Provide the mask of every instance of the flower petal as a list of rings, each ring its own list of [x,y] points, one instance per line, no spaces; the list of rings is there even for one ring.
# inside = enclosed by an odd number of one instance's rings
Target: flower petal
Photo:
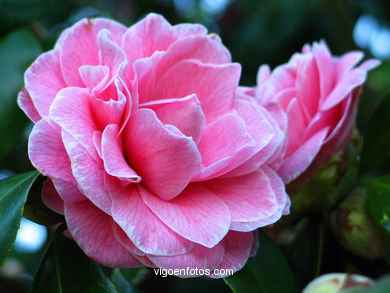
[[[34,105],[32,100],[29,94],[25,88],[19,92],[17,102],[19,106],[29,118],[31,121],[36,122],[40,120],[41,118],[35,106]]]
[[[111,267],[136,267],[143,265],[116,240],[111,224],[112,218],[87,201],[65,204],[65,216],[69,231],[72,236],[78,244],[89,257],[102,264]]]
[[[49,116],[49,109],[51,104],[58,92],[66,86],[66,84],[62,76],[59,60],[59,50],[52,50],[45,53],[38,57],[25,73],[25,86],[37,110],[41,117]]]
[[[269,179],[266,173],[265,174],[260,168],[259,170],[250,174],[238,177],[223,179],[216,179],[208,181],[205,184],[209,190],[223,200],[229,208],[231,214],[232,226],[234,222],[251,222],[263,219],[275,214],[279,207]]]
[[[109,124],[105,129],[102,136],[102,153],[105,170],[111,175],[130,182],[137,183],[141,182],[141,178],[128,164],[124,156],[123,148],[120,141],[119,134],[118,126],[113,124]]]
[[[153,111],[149,109],[140,109],[136,114],[132,116],[124,131],[124,147],[127,158],[131,166],[142,178],[144,184],[152,191],[165,200],[171,199],[178,195],[188,184],[199,167],[201,158],[194,141],[189,137],[185,136],[178,130],[172,131],[172,128],[165,127],[158,119]]]
[[[185,239],[173,231],[168,227],[148,208],[140,197],[138,188],[143,188],[130,185],[125,188],[113,183],[111,183],[109,189],[112,196],[113,203],[112,210],[112,215],[114,220],[123,230],[138,249],[147,254],[162,255],[173,255],[186,253],[192,249],[193,243]]]
[[[74,177],[77,181],[79,188],[91,202],[106,213],[110,215],[112,202],[109,194],[105,186],[105,174],[104,167],[94,159],[91,156],[83,146],[69,134],[62,130],[62,138],[69,157],[72,163],[72,172]]]
[[[228,206],[218,197],[200,184],[190,184],[179,196],[169,201],[164,201],[146,189],[140,189],[141,196],[145,203],[158,218],[174,231],[183,237],[197,243],[210,248],[219,243],[228,231],[231,221],[231,216]]]
[[[173,256],[157,256],[149,255],[148,257],[159,267],[166,269],[177,269],[182,270],[179,277],[197,277],[202,276],[202,269],[204,274],[206,269],[210,270],[210,271],[219,266],[219,264],[223,261],[224,255],[224,245],[221,243],[211,248],[207,248],[200,245],[196,245],[189,253]]]
[[[34,167],[40,171],[44,175],[50,177],[55,185],[57,190],[64,201],[76,201],[85,200],[85,197],[78,191],[76,182],[72,174],[70,161],[62,140],[60,130],[54,123],[51,124],[43,119],[35,124],[29,138],[28,151],[29,157]]]
[[[142,104],[141,107],[148,108],[154,110],[158,118],[165,124],[170,124],[175,126],[185,135],[193,138],[196,143],[199,142],[200,137],[205,124],[205,117],[198,99],[195,94],[183,98],[175,99],[156,100],[148,103]]]
[[[224,239],[223,241],[225,248],[225,254],[222,263],[216,268],[220,271],[223,269],[225,272],[230,269],[235,272],[243,268],[247,261],[249,257],[252,247],[254,240],[253,233],[249,232],[244,232],[230,231]],[[224,275],[218,274],[220,275],[211,275],[211,277],[216,278],[220,278],[229,276],[229,274]]]
[[[84,65],[106,65],[104,64],[100,64],[98,40],[98,35],[99,31],[106,29],[111,32],[112,39],[116,44],[120,45],[122,40],[123,33],[127,30],[124,26],[114,21],[101,18],[95,18],[93,19],[83,19],[68,29],[61,42],[61,50],[60,59],[62,72],[67,85],[72,86],[83,86],[83,83],[79,74],[79,68]]]
[[[312,162],[315,157],[320,150],[323,142],[328,132],[328,128],[324,128],[318,132],[309,139],[304,142],[295,152],[285,159],[283,163],[279,168],[277,172],[281,177],[285,183],[287,183],[298,177],[301,173],[305,171]]]

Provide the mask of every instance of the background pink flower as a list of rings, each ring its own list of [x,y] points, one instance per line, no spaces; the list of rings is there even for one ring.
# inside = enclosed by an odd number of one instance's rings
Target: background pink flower
[[[378,66],[379,60],[369,60],[356,67],[363,57],[362,52],[351,52],[339,57],[332,56],[324,41],[311,45],[305,45],[301,53],[294,54],[289,62],[274,69],[271,74],[270,68],[266,65],[261,66],[258,73],[257,86],[255,95],[258,102],[265,107],[280,107],[287,116],[288,124],[286,129],[287,137],[284,156],[279,161],[276,170],[286,183],[295,179],[310,166],[312,171],[322,164],[334,154],[342,150],[350,138],[355,119],[357,106],[362,86],[366,79],[367,71]]]
[[[282,180],[268,165],[275,161],[284,140],[284,135],[277,121],[238,86],[241,70],[240,65],[231,62],[230,54],[216,35],[208,35],[204,26],[192,24],[169,25],[162,16],[151,14],[128,29],[115,21],[104,19],[85,19],[63,32],[54,49],[40,56],[25,73],[25,89],[19,94],[19,105],[35,124],[29,140],[29,156],[35,167],[51,179],[45,185],[44,201],[51,209],[64,214],[71,235],[88,256],[105,265],[127,267],[144,265],[152,267],[175,268],[197,267],[210,269],[221,268],[240,269],[255,251],[256,243],[252,231],[275,222],[290,208]]]

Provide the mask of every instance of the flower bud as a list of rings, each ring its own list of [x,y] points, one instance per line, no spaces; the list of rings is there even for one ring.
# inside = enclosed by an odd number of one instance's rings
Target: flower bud
[[[349,251],[354,254],[367,258],[373,259],[382,257],[390,250],[390,241],[383,233],[378,226],[375,225],[369,216],[366,209],[366,191],[362,188],[355,188],[331,215],[331,219],[332,227],[341,244]]]
[[[307,287],[303,291],[303,293],[337,293],[341,291],[339,290],[350,288],[359,287],[369,287],[374,283],[371,279],[367,277],[359,275],[355,275],[340,273],[333,273],[331,274],[327,274],[319,277],[310,282]]]

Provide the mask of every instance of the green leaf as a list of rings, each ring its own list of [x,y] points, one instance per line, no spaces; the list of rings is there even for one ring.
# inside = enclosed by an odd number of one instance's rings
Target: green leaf
[[[100,266],[87,257],[75,243],[62,235],[63,229],[59,229],[55,234],[53,239],[46,253],[35,277],[31,293],[71,293],[75,292],[90,293],[118,293],[113,284],[105,274]]]
[[[116,288],[119,293],[133,293],[137,292],[135,287],[130,283],[122,273],[120,269],[116,268],[113,273],[111,278]]]
[[[9,178],[0,181],[0,264],[2,264],[6,256],[14,243],[19,226],[25,202],[30,188],[31,188],[32,184],[38,175],[38,172],[32,171]]]
[[[377,224],[385,230],[390,237],[390,175],[386,176],[378,177],[370,180],[365,183],[364,188],[366,189],[367,197],[367,205],[369,213],[373,220]]]
[[[288,264],[279,249],[275,246],[271,240],[264,232],[260,231],[259,236],[259,248],[256,256],[248,261],[245,267],[234,275],[224,279],[234,293],[272,293],[276,292],[291,293],[297,292],[296,284]]]
[[[375,110],[369,122],[365,132],[361,157],[360,173],[363,174],[381,171],[384,172],[389,171],[390,161],[390,114],[389,116],[390,108],[390,94],[383,99]]]
[[[30,190],[24,207],[24,211],[23,216],[34,222],[42,225],[49,226],[59,223],[64,222],[64,216],[56,213],[50,209],[43,203],[41,193],[42,195],[43,185],[46,179],[47,178],[43,176],[39,176],[35,181]]]
[[[41,52],[41,48],[39,42],[32,34],[24,30],[16,31],[8,35],[4,38],[0,40],[0,104],[1,102],[0,113],[1,120],[0,127],[0,159],[8,152],[23,135],[23,131],[28,120],[22,111],[17,107],[17,94],[23,85],[23,73],[30,64]]]

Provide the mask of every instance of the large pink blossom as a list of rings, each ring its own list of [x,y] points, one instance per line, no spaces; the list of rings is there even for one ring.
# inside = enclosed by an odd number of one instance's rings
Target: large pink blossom
[[[274,69],[271,74],[270,68],[266,65],[261,66],[258,73],[257,88],[255,94],[257,101],[267,108],[279,108],[286,116],[286,123],[281,124],[287,135],[284,155],[280,157],[275,166],[279,175],[287,182],[295,179],[306,170],[312,172],[336,153],[342,151],[350,137],[355,120],[357,106],[362,86],[366,79],[367,72],[379,64],[378,60],[369,60],[356,67],[363,57],[362,52],[350,52],[340,57],[332,56],[324,41],[311,45],[305,45],[301,53],[294,54],[289,62]]]
[[[172,26],[161,16],[151,14],[128,29],[115,21],[104,19],[85,19],[63,32],[54,49],[41,55],[25,73],[25,89],[19,94],[19,105],[35,124],[29,140],[29,156],[34,166],[51,180],[45,184],[44,201],[49,207],[64,215],[70,234],[87,255],[104,265],[123,267],[144,266],[170,268],[231,268],[238,271],[257,247],[252,230],[274,223],[289,209],[289,200],[285,192],[283,181],[269,166],[282,146],[284,135],[278,124],[265,109],[238,87],[241,69],[239,64],[232,63],[230,54],[215,34],[208,35],[203,25],[183,24]]]

